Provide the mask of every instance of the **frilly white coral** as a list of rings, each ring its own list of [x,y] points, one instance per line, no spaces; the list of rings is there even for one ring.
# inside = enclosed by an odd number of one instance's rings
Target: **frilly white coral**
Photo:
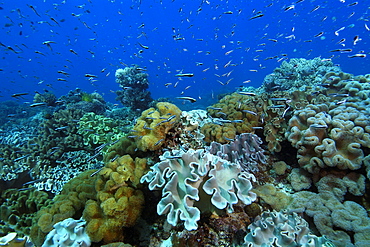
[[[197,229],[197,222],[200,218],[200,212],[209,209],[223,209],[227,208],[227,212],[233,212],[233,205],[241,201],[245,204],[250,204],[256,199],[256,195],[250,191],[252,188],[251,180],[255,181],[255,177],[252,174],[242,171],[240,165],[235,164],[204,151],[204,149],[195,150],[191,149],[186,152],[178,150],[172,154],[168,151],[160,157],[162,161],[151,167],[151,171],[141,178],[141,182],[149,182],[149,190],[159,189],[163,188],[161,201],[157,204],[157,213],[160,215],[167,213],[167,222],[175,226],[179,219],[185,221],[185,227],[188,231]],[[205,193],[212,196],[210,204],[209,197]]]
[[[88,235],[85,231],[84,227],[86,223],[83,219],[75,220],[71,218],[68,218],[64,220],[55,224],[53,230],[47,235],[44,243],[41,247],[63,246],[78,247],[87,247],[91,245],[90,239]]]

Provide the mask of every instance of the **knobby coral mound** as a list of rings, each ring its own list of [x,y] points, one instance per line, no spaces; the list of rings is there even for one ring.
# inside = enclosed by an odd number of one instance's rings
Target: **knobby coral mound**
[[[176,225],[179,219],[185,222],[185,227],[188,231],[197,229],[197,221],[199,221],[201,212],[212,211],[226,208],[228,212],[233,212],[233,205],[240,201],[247,205],[252,203],[256,199],[256,195],[250,191],[252,187],[251,181],[255,181],[255,177],[252,174],[242,171],[240,166],[218,157],[207,152],[203,149],[195,150],[191,149],[186,152],[177,149],[171,154],[168,150],[160,157],[161,161],[152,166],[150,171],[140,179],[141,182],[148,182],[150,190],[162,189],[162,198],[157,206],[157,213],[160,215],[167,214],[167,222],[174,226]]]
[[[289,62],[283,61],[280,67],[276,68],[273,73],[268,75],[264,78],[264,82],[262,88],[267,92],[278,90],[283,91],[297,91],[295,90],[305,91],[306,87],[309,86],[320,83],[323,78],[325,74],[332,71],[337,73],[341,72],[340,68],[336,66],[330,61],[325,60],[318,58],[316,58],[309,60],[302,58],[292,58]]]
[[[122,241],[124,237],[123,228],[133,226],[136,222],[141,213],[144,202],[144,197],[142,192],[137,189],[141,177],[146,170],[146,159],[136,158],[134,161],[129,155],[125,155],[112,162],[107,163],[97,176],[95,181],[96,199],[91,199],[87,201],[82,215],[87,222],[86,230],[90,237],[92,242],[100,242],[109,243],[117,241]]]
[[[116,90],[117,97],[116,99],[120,101],[124,105],[131,108],[133,110],[139,109],[142,110],[148,108],[150,102],[153,100],[150,95],[150,92],[147,90],[149,86],[149,82],[147,78],[148,74],[141,72],[144,71],[137,66],[137,65],[130,67],[125,67],[124,69],[120,69],[116,70],[115,76],[116,78],[116,82],[121,86],[122,90]]]
[[[181,111],[176,105],[166,102],[160,102],[156,104],[156,108],[150,108],[142,112],[141,116],[137,120],[137,122],[134,127],[132,131],[132,135],[127,137],[134,138],[137,146],[141,151],[151,151],[158,150],[162,147],[166,140],[166,135],[174,126],[180,119],[181,115]]]
[[[82,211],[87,200],[96,198],[96,193],[94,187],[95,178],[90,177],[94,170],[90,170],[82,173],[64,185],[62,192],[46,205],[39,210],[33,220],[30,236],[34,245],[41,246],[44,241],[46,235],[53,229],[53,225],[67,218],[80,218]]]

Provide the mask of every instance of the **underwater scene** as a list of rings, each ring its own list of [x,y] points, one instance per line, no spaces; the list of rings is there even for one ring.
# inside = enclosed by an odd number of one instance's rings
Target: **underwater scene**
[[[370,53],[370,0],[355,1],[351,0],[124,0],[1,0],[0,9],[0,246],[117,247],[221,246],[272,247],[366,247],[370,246]]]

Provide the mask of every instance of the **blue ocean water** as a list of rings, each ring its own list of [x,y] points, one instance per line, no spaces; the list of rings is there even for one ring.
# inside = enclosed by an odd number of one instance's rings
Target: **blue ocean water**
[[[173,0],[161,0],[147,1],[143,0],[121,1],[96,0],[62,1],[42,0],[24,1],[1,1],[0,20],[1,33],[0,94],[1,100],[10,100],[12,94],[25,92],[29,94],[17,100],[21,102],[31,102],[35,91],[40,92],[47,90],[60,96],[77,87],[89,92],[98,91],[108,101],[116,104],[114,91],[120,89],[114,78],[115,69],[134,64],[146,69],[149,75],[150,89],[153,98],[169,97],[180,103],[175,97],[189,96],[197,99],[197,107],[204,107],[216,101],[218,94],[234,91],[239,86],[261,86],[264,77],[278,67],[282,61],[299,57],[310,59],[317,57],[331,60],[346,72],[354,74],[365,74],[369,72],[369,57],[349,57],[355,54],[368,55],[370,1],[333,0],[329,1],[248,1],[244,0],[232,1],[199,0],[195,1]],[[193,73],[194,77],[184,78],[174,77],[178,72]],[[93,80],[89,80],[84,74],[92,74],[98,76]],[[351,52],[339,52],[335,49],[351,49]],[[69,73],[65,75],[57,71]]]

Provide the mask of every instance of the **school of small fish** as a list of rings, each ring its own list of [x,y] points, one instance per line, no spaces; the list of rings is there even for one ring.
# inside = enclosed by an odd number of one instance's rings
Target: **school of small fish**
[[[297,0],[293,2],[267,0],[263,1],[199,0],[200,1],[166,0],[145,1],[137,0],[121,2],[114,0],[105,1],[87,0],[76,2],[65,0],[58,1],[45,0],[32,3],[12,3],[0,2],[1,24],[0,47],[3,61],[0,65],[0,97],[9,97],[20,100],[30,99],[34,91],[64,90],[65,92],[84,85],[91,91],[99,91],[111,95],[119,86],[115,84],[114,73],[117,68],[138,64],[141,70],[150,75],[151,88],[166,97],[170,91],[174,99],[184,102],[196,102],[205,98],[216,98],[217,93],[224,88],[231,91],[240,86],[253,85],[259,86],[264,76],[278,66],[281,62],[293,57],[313,58],[319,56],[326,60],[331,60],[335,63],[351,59],[351,63],[366,64],[368,57],[369,26],[370,10],[365,1],[334,0],[330,1],[319,1]],[[30,104],[30,107],[46,106],[42,103]]]

